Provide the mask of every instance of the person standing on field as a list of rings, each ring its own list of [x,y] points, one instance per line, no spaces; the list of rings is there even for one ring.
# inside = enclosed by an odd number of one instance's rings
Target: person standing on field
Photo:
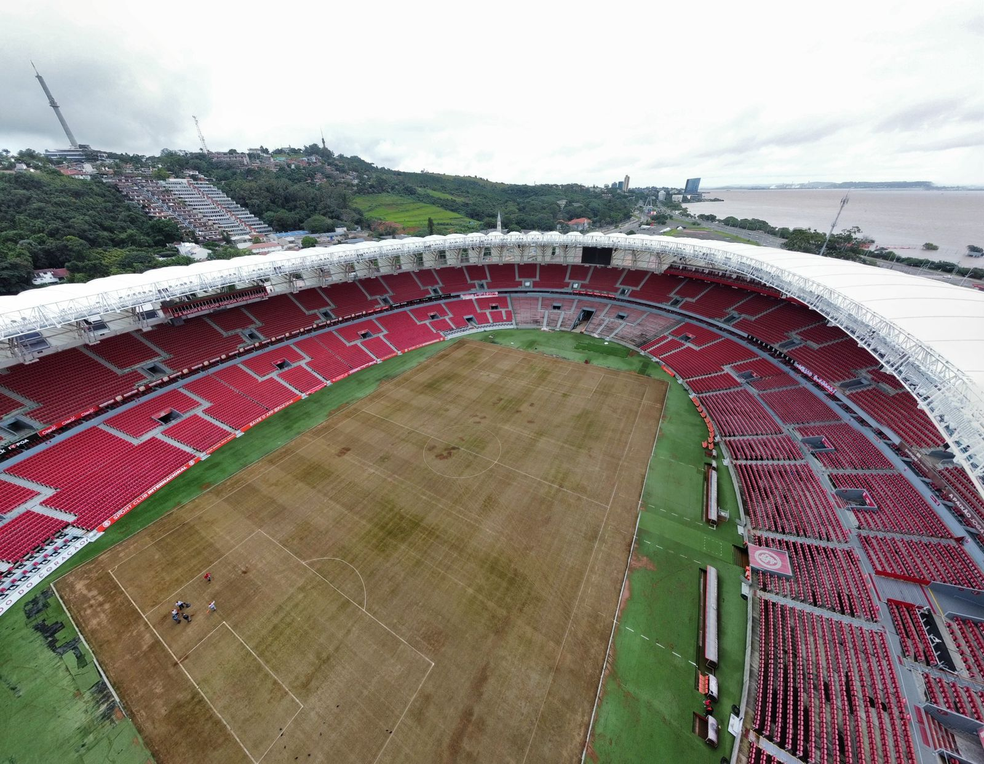
[[[203,575],[204,580],[206,583],[210,583],[212,578],[210,572],[205,572],[204,577]]]
[[[180,619],[177,608],[171,610],[171,616],[173,621],[180,624]]]
[[[209,603],[207,607],[210,612],[216,612],[216,607],[215,602],[214,600]]]

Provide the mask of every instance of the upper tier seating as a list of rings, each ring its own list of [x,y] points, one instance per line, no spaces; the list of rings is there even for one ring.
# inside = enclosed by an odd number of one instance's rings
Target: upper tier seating
[[[805,345],[791,349],[786,353],[807,368],[814,374],[832,384],[858,378],[860,370],[873,368],[879,362],[852,339],[847,338],[841,341],[815,348]]]
[[[840,417],[824,400],[803,387],[761,393],[761,400],[774,411],[781,421],[788,424],[794,424],[820,422],[833,422],[840,421]]]
[[[859,534],[860,541],[877,574],[926,584],[936,581],[980,590],[984,588],[984,576],[960,545],[951,541],[927,541],[909,538],[903,540],[894,538]]]
[[[713,285],[696,299],[685,303],[679,307],[683,310],[712,319],[721,319],[726,317],[734,306],[748,298],[748,292],[732,287],[721,285]]]
[[[125,370],[140,365],[159,360],[160,354],[146,343],[142,341],[140,333],[126,333],[103,339],[97,344],[87,346],[86,350],[90,353],[99,357],[121,370]]]
[[[38,495],[38,492],[26,487],[4,480],[0,480],[0,515],[7,513],[23,504],[34,497]]]
[[[733,327],[771,345],[776,345],[788,340],[793,332],[816,323],[822,320],[816,313],[805,307],[793,303],[783,302],[774,309],[764,313],[755,318],[742,318],[734,323]],[[739,307],[739,312],[743,312],[744,303]]]
[[[376,321],[386,330],[386,340],[394,347],[401,352],[442,340],[441,336],[426,324],[420,324],[407,312],[397,312],[399,313],[385,314],[380,316]]]
[[[390,299],[393,305],[425,298],[431,295],[429,291],[421,286],[410,272],[403,272],[384,276],[379,279],[390,289]]]
[[[796,428],[801,437],[819,436],[824,438],[828,445],[834,447],[836,451],[815,453],[817,459],[826,467],[833,469],[892,469],[892,464],[888,459],[866,435],[850,424],[809,425]]]
[[[962,467],[956,466],[940,470],[939,473],[945,482],[957,496],[978,519],[984,527],[984,498],[977,492],[970,478]]]
[[[214,373],[213,377],[220,380],[230,387],[258,403],[267,409],[274,410],[292,401],[297,396],[294,392],[282,384],[275,378],[267,378],[263,380],[258,380],[250,374],[241,365],[233,365],[224,368]]]
[[[268,339],[310,327],[324,319],[316,314],[308,314],[293,300],[291,295],[279,295],[248,305],[245,309],[260,322],[259,331]]]
[[[114,461],[133,448],[128,441],[99,427],[88,427],[40,451],[31,454],[24,459],[5,468],[6,472],[52,488],[66,487],[80,480],[88,480],[88,473],[101,463]]]
[[[857,509],[855,515],[861,528],[868,530],[877,530],[902,534],[943,538],[952,538],[953,534],[926,501],[906,478],[898,473],[833,473],[830,478],[837,489],[857,489],[866,491],[877,506],[876,510]]]
[[[200,317],[188,319],[182,326],[174,326],[167,324],[160,325],[144,335],[145,339],[169,355],[163,363],[176,372],[196,366],[206,360],[213,359],[236,350],[244,341],[240,334],[224,335],[205,319]]]
[[[688,379],[687,384],[693,392],[700,394],[738,388],[740,385],[737,379],[729,373],[716,373],[708,376]]]
[[[378,299],[370,298],[357,282],[339,282],[322,289],[332,304],[331,312],[337,319],[357,315],[379,309],[381,305]]]
[[[851,393],[850,399],[882,426],[894,432],[906,442],[914,446],[924,448],[935,448],[943,444],[944,439],[932,421],[919,407],[915,399],[908,392],[889,395],[876,388],[871,388]]]

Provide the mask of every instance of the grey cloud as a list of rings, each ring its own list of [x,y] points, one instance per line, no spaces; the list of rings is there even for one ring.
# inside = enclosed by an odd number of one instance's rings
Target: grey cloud
[[[940,98],[906,107],[887,116],[873,126],[874,132],[893,132],[922,130],[947,123],[960,122],[980,123],[984,118],[984,109],[979,105],[968,104],[963,98]]]
[[[52,52],[35,61],[78,140],[98,148],[139,153],[155,152],[166,146],[175,146],[192,129],[191,116],[195,108],[207,105],[210,100],[203,87],[188,74],[173,75],[147,62],[106,57],[68,60]],[[35,148],[64,147],[66,139],[35,77],[26,51],[8,47],[0,54],[0,69],[6,73],[0,82],[0,103],[4,104],[3,133],[31,136]]]
[[[899,150],[904,153],[927,152],[943,151],[960,148],[967,148],[984,146],[984,133],[977,131],[976,133],[964,134],[930,141],[918,142],[906,145]]]

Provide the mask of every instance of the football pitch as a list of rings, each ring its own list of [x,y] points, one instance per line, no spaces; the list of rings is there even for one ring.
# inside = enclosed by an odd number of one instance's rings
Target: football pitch
[[[483,343],[459,341],[313,428],[60,580],[56,586],[157,761],[310,762],[568,761],[580,759],[666,391],[665,381]],[[177,598],[191,603],[191,622],[173,623],[170,612]]]

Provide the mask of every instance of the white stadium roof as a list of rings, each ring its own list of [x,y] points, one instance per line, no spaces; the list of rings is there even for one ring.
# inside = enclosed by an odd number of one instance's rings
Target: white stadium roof
[[[310,249],[164,268],[137,275],[112,276],[82,284],[55,285],[0,299],[0,337],[9,338],[105,314],[160,305],[161,301],[316,269],[333,280],[370,276],[416,266],[398,260],[402,257],[424,255],[423,267],[510,262],[579,263],[581,246],[613,247],[613,267],[661,271],[673,263],[721,269],[774,288],[802,302],[839,325],[901,378],[954,444],[979,481],[984,475],[984,292],[884,268],[755,245],[642,235],[530,233],[434,236]],[[440,252],[446,253],[446,262],[426,259]]]

